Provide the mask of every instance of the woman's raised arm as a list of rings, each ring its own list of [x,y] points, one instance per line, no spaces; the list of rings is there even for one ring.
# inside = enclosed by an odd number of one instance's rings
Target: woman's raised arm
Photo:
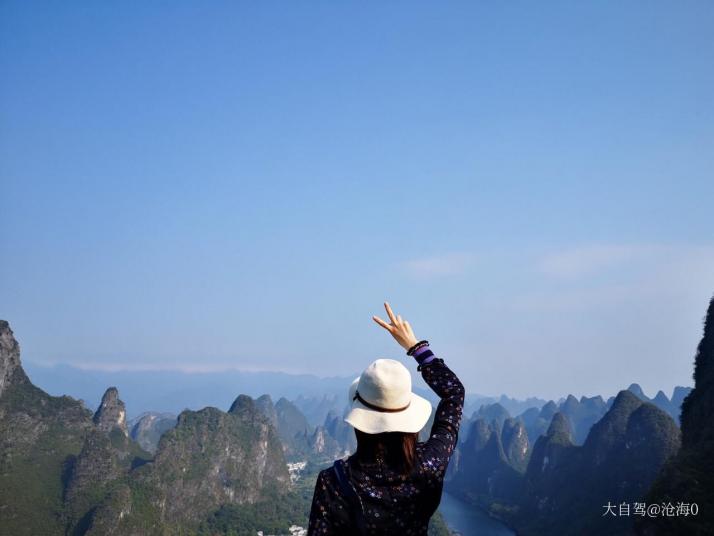
[[[431,350],[427,341],[418,341],[409,323],[394,313],[386,301],[384,305],[390,320],[389,324],[377,316],[373,316],[374,321],[388,331],[394,338],[417,362],[423,378],[440,399],[429,438],[425,446],[425,457],[435,471],[444,471],[456,445],[463,409],[465,390],[460,380],[444,363],[443,359],[437,358]]]

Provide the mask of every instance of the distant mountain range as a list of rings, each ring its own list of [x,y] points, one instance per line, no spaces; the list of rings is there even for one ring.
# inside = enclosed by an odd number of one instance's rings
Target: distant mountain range
[[[600,508],[609,500],[616,504],[641,500],[665,463],[679,448],[680,434],[675,421],[667,412],[639,398],[629,390],[623,390],[613,400],[606,403],[600,397],[578,400],[571,396],[558,405],[550,402],[539,411],[528,411],[514,419],[498,404],[483,406],[467,423],[466,439],[459,443],[455,458],[449,468],[447,490],[464,497],[515,526],[519,534],[530,535],[565,534],[625,534],[632,530],[631,519],[602,520]],[[576,441],[576,429],[584,441]],[[548,427],[541,434],[541,426],[545,421]]]
[[[282,398],[293,400],[300,397],[320,400],[325,398],[339,402],[340,408],[345,403],[347,390],[355,376],[323,378],[312,375],[301,375],[276,372],[246,372],[235,370],[195,373],[176,371],[106,371],[81,369],[66,365],[43,366],[26,362],[25,368],[35,384],[50,394],[56,396],[67,394],[84,401],[90,407],[97,407],[107,385],[116,386],[122,394],[130,419],[148,411],[177,414],[186,409],[198,409],[209,406],[226,408],[230,406],[239,392],[255,398],[267,393],[275,400]],[[321,423],[331,406],[313,424]]]
[[[347,402],[346,392],[356,375],[325,378],[307,374],[293,374],[278,372],[251,372],[235,370],[195,373],[176,371],[107,371],[79,368],[63,364],[48,366],[30,363],[24,363],[24,368],[33,379],[33,383],[54,396],[68,394],[84,402],[89,408],[98,405],[107,385],[117,386],[126,404],[129,419],[134,419],[145,412],[178,414],[185,409],[199,409],[206,406],[227,407],[234,401],[236,391],[255,398],[267,394],[274,400],[285,398],[293,402],[301,411],[312,426],[323,424],[328,412],[342,412]],[[539,411],[550,401],[535,397],[522,400],[503,395],[496,397],[467,392],[463,414],[471,415],[482,406],[498,404],[513,417],[535,408]],[[678,419],[679,406],[691,387],[676,387],[670,400],[661,390],[651,401]],[[438,401],[432,391],[420,385],[421,379],[415,376],[415,391],[435,403]],[[642,400],[649,401],[638,384],[634,383],[628,388]],[[575,396],[568,396],[552,403],[558,405]],[[611,396],[607,402],[609,406],[615,397]],[[578,400],[582,403],[588,398],[582,397]],[[548,427],[546,421],[541,433]]]

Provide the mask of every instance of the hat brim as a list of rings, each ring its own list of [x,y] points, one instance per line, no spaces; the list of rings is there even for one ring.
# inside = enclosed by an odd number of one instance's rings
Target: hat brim
[[[396,432],[417,433],[425,426],[429,419],[432,409],[431,403],[419,395],[412,393],[409,405],[406,409],[398,412],[382,412],[368,408],[358,400],[352,401],[352,407],[344,420],[355,428],[365,433],[374,434],[388,432]]]

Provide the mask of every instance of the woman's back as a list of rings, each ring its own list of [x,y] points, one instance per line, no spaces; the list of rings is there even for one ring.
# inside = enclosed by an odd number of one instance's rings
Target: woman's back
[[[445,472],[456,444],[464,399],[464,389],[460,381],[441,359],[433,358],[419,367],[425,381],[441,399],[436,411],[434,422],[428,441],[416,445],[416,455],[412,469],[404,475],[401,467],[391,466],[380,458],[370,462],[364,461],[363,456],[352,455],[344,465],[345,478],[340,478],[335,466],[320,472],[317,480],[310,519],[309,534],[426,534],[429,520],[439,505]]]

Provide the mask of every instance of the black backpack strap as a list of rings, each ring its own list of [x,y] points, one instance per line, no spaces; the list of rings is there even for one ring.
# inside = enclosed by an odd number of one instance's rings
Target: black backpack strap
[[[346,499],[350,506],[350,516],[353,521],[358,535],[366,535],[366,524],[363,503],[352,483],[348,474],[345,461],[340,459],[335,461],[333,465],[333,469],[335,473],[338,485],[342,494]]]

